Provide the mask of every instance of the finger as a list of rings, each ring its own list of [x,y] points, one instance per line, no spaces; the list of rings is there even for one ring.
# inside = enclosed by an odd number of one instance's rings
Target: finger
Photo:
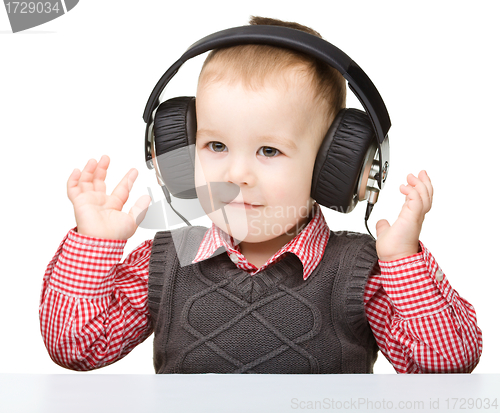
[[[428,190],[431,205],[432,205],[433,197],[433,187],[430,178],[425,170],[421,170],[418,176],[421,181],[425,184]]]
[[[134,205],[130,210],[129,213],[133,218],[138,227],[145,217],[151,200],[150,196],[144,195],[138,199]]]
[[[69,199],[73,202],[73,201],[78,194],[81,193],[81,189],[78,186],[79,179],[81,175],[81,173],[79,169],[74,169],[69,178],[67,182],[67,194]]]
[[[111,196],[118,198],[121,203],[121,207],[125,204],[128,199],[130,191],[132,188],[134,182],[138,175],[138,171],[133,167],[122,179],[112,192]]]
[[[93,182],[95,190],[101,192],[105,193],[106,191],[105,179],[107,175],[107,170],[109,166],[110,159],[107,155],[103,155],[99,161],[95,170]]]
[[[422,214],[424,206],[424,204],[421,196],[417,189],[410,185],[400,185],[400,191],[406,195],[406,201],[404,206],[407,206],[409,210],[418,215]],[[404,213],[404,207],[400,213]]]
[[[97,161],[92,158],[87,163],[81,173],[78,184],[83,192],[88,191],[94,190],[94,186],[93,181],[94,177],[94,173],[97,166]]]
[[[424,211],[427,212],[430,210],[431,204],[431,200],[428,188],[420,179],[416,177],[412,174],[409,174],[407,177],[408,183],[417,190],[422,200],[423,204]]]
[[[424,207],[430,206],[430,195],[428,191],[428,187],[417,177],[412,174],[408,174],[407,179],[408,183],[417,190],[421,197],[423,202],[424,202]]]
[[[390,227],[390,225],[388,221],[384,219],[380,220],[379,220],[376,225],[376,230],[377,238]]]

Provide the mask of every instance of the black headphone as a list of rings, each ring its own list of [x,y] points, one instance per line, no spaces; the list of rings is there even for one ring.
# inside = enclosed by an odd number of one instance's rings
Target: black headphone
[[[387,178],[389,163],[389,144],[388,133],[391,123],[385,104],[373,83],[358,65],[341,50],[321,38],[299,30],[279,26],[263,25],[251,25],[227,29],[207,36],[190,46],[187,50],[164,74],[154,88],[145,107],[143,118],[147,125],[145,137],[145,155],[148,168],[156,170],[157,179],[170,204],[169,192],[175,197],[187,199],[197,198],[194,180],[196,125],[195,97],[179,97],[170,99],[160,104],[159,97],[168,83],[186,61],[209,50],[248,44],[262,44],[291,49],[309,55],[337,69],[347,81],[349,87],[360,101],[366,112],[355,109],[342,109],[336,116],[321,145],[316,158],[312,180],[311,197],[321,205],[345,213],[352,211],[358,202],[367,199],[368,203],[365,223]]]

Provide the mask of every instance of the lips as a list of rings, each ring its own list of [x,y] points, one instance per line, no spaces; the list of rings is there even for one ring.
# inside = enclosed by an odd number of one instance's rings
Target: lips
[[[262,205],[255,202],[247,202],[245,201],[241,198],[236,198],[232,200],[227,203],[234,203],[243,204],[259,206]]]
[[[238,208],[252,209],[257,208],[262,206],[263,205],[239,202],[235,200],[233,201],[227,204],[227,205]]]
[[[256,202],[251,202],[245,201],[241,196],[230,200],[225,201],[221,201],[227,204],[239,204],[251,206],[261,206],[263,205]]]

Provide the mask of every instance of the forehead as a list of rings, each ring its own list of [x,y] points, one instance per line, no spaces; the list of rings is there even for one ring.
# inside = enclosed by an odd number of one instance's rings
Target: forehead
[[[321,141],[318,131],[318,126],[322,121],[322,112],[314,109],[307,92],[300,88],[286,88],[272,84],[265,85],[257,90],[253,90],[240,82],[235,84],[223,81],[205,83],[200,88],[196,99],[197,123],[197,142],[201,145],[209,141],[220,141],[226,144],[234,144],[235,140],[249,149],[255,146],[272,146],[284,151],[289,155],[300,152],[312,145],[315,149]]]
[[[231,113],[243,119],[248,113],[248,105],[243,104],[251,98],[264,97],[261,101],[262,112],[255,114],[255,118],[247,119],[245,127],[256,127],[255,119],[259,116],[261,129],[267,128],[268,132],[284,135],[295,135],[294,139],[303,139],[307,136],[311,136],[316,144],[320,143],[329,125],[327,114],[328,110],[328,103],[316,93],[312,75],[304,64],[297,64],[288,67],[281,71],[271,71],[262,76],[251,72],[248,76],[239,76],[240,73],[231,66],[227,67],[223,62],[211,61],[204,69],[199,78],[196,103],[197,116],[199,129],[228,129],[225,116],[217,120],[217,114]],[[264,119],[268,120],[267,126]],[[280,120],[279,115],[283,115]]]
[[[241,101],[235,101],[236,98],[250,104],[260,100],[262,106],[268,109],[287,111],[296,115],[309,112],[317,107],[317,101],[309,78],[303,70],[288,70],[279,74],[275,73],[262,78],[248,79],[240,78],[234,73],[223,68],[219,71],[210,69],[199,79],[197,93],[197,112],[201,102],[219,100],[218,105],[225,103],[231,106],[231,110],[240,107],[243,111],[246,106],[240,106]],[[211,63],[216,67],[221,65]],[[213,109],[212,106],[205,109]]]
[[[235,122],[247,122],[245,127],[252,128],[260,125],[272,130],[277,128],[279,123],[286,123],[280,127],[286,128],[309,121],[315,115],[314,106],[310,94],[305,88],[276,84],[270,81],[257,88],[252,88],[240,82],[221,81],[207,82],[199,86],[196,100],[197,120],[203,124],[217,123],[228,124]]]

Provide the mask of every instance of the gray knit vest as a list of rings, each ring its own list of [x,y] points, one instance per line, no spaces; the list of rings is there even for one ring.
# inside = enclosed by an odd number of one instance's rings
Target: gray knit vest
[[[158,232],[154,238],[149,266],[148,303],[154,330],[154,365],[156,373],[269,373],[281,374],[296,373],[372,373],[378,349],[364,311],[363,299],[366,282],[377,260],[375,242],[367,235],[347,232],[339,233],[331,232],[322,260],[305,282],[303,278],[302,264],[295,254],[286,253],[284,258],[254,276],[238,268],[220,248],[218,254],[202,262],[191,265],[207,227],[185,227],[172,231]]]

